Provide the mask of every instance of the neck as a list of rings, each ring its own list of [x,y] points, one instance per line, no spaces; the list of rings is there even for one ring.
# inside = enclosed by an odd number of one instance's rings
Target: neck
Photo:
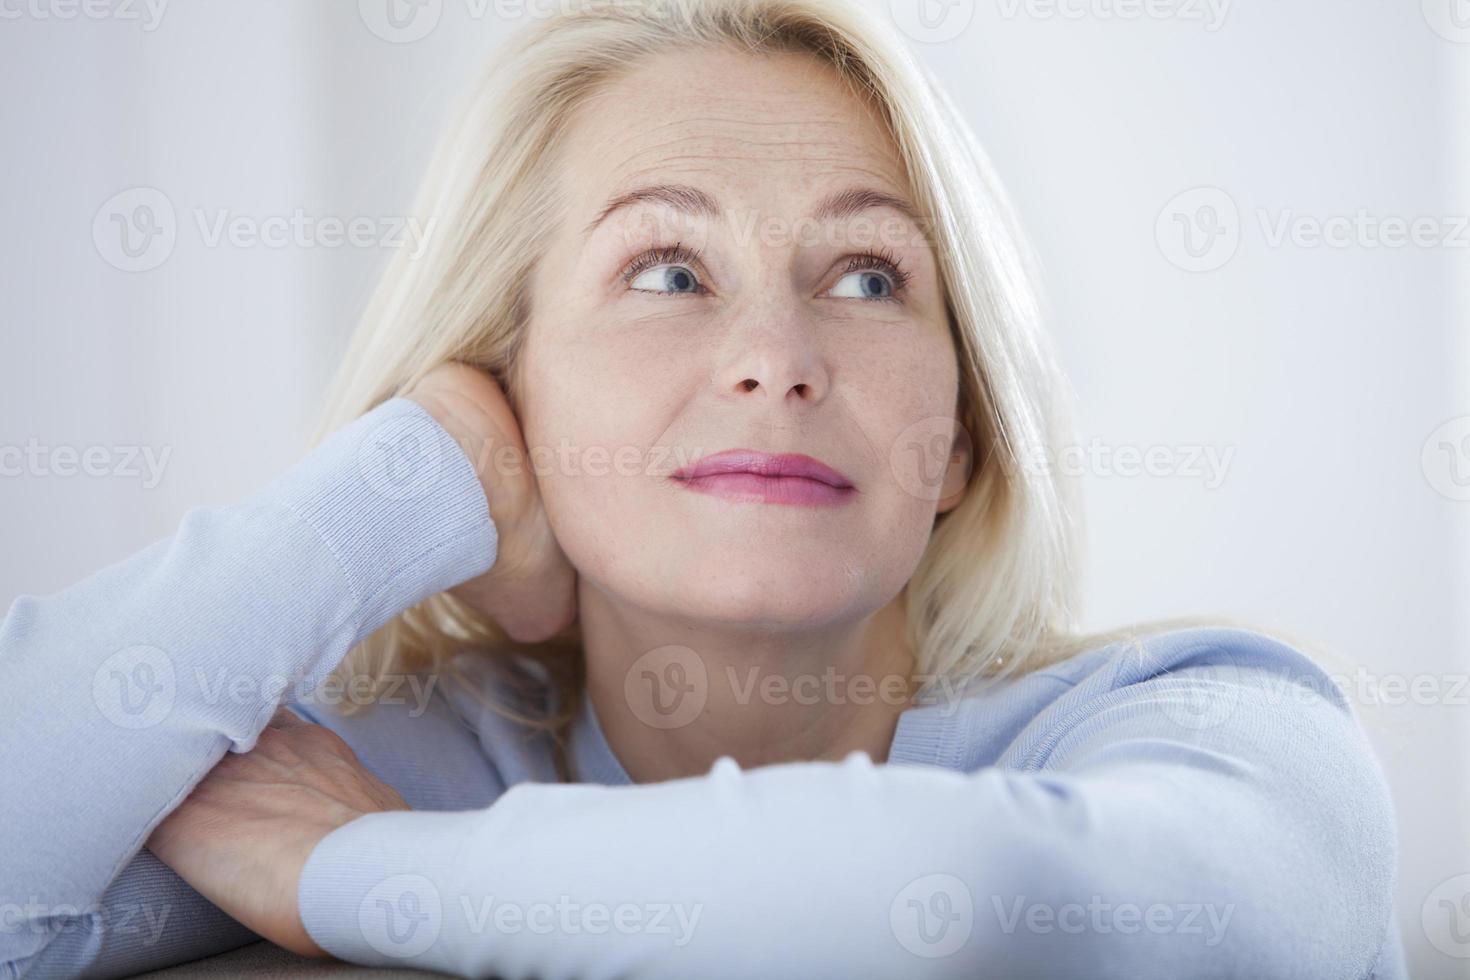
[[[787,627],[711,624],[658,616],[617,604],[584,578],[579,581],[579,614],[587,666],[588,691],[608,744],[634,782],[641,783],[704,774],[719,756],[731,756],[744,768],[800,760],[839,760],[852,751],[864,751],[876,762],[886,761],[899,717],[913,699],[913,654],[905,636],[905,593],[859,620],[795,631]]]

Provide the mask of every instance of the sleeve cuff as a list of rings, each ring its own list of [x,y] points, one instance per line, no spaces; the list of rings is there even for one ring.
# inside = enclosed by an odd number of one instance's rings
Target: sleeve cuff
[[[399,612],[428,597],[490,570],[497,556],[498,537],[482,487],[466,454],[432,416],[415,402],[399,396],[380,405],[326,439],[318,449],[267,487],[262,494],[287,508],[314,529],[334,555],[353,591],[359,613],[358,636],[364,638]]]
[[[358,964],[452,970],[440,942],[448,917],[456,914],[442,886],[460,866],[464,845],[487,818],[488,811],[396,811],[367,814],[331,832],[314,849],[304,866],[298,887],[298,906],[304,929],[321,948],[341,959]]]

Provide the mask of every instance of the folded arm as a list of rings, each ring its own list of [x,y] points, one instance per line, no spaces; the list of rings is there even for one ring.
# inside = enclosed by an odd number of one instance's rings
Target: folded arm
[[[132,905],[200,902],[166,869],[139,853],[149,834],[228,751],[247,752],[285,695],[312,690],[354,645],[403,608],[485,571],[495,561],[496,535],[481,486],[461,449],[417,404],[394,398],[333,436],[301,462],[242,504],[190,511],[177,533],[53,596],[18,598],[0,626],[0,819],[8,838],[0,853],[0,976],[74,975],[106,969],[99,959],[110,943],[128,946],[104,895],[128,868],[121,895]],[[221,928],[220,949],[249,937]]]
[[[1224,678],[1205,663],[1142,679],[1040,719],[1023,756],[967,774],[920,766],[872,766],[865,756],[742,770],[724,759],[706,776],[632,787],[521,784],[478,813],[372,813],[335,830],[314,849],[300,878],[299,899],[305,927],[323,948],[355,963],[425,967],[470,977],[890,976],[1005,977],[1367,976],[1387,939],[1394,860],[1392,811],[1377,764],[1345,706],[1328,693],[1282,681],[1299,675],[1303,660],[1243,666]]]

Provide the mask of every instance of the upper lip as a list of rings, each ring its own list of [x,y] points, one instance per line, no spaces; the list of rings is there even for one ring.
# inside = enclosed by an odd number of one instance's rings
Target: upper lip
[[[687,480],[721,474],[738,473],[751,473],[769,477],[798,477],[817,481],[839,488],[850,488],[854,485],[843,474],[812,457],[800,454],[769,454],[747,449],[732,449],[701,459],[697,463],[681,468],[673,474],[674,479]]]

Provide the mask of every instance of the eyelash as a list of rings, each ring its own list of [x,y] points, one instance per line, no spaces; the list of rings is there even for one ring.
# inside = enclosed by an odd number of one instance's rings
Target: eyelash
[[[867,297],[866,302],[902,302],[901,297],[911,279],[911,274],[904,269],[899,259],[885,249],[854,254],[843,271],[842,276],[855,272],[875,270],[887,274],[892,284],[892,295],[884,297]],[[678,242],[674,245],[652,248],[636,257],[622,274],[623,283],[629,284],[647,269],[668,264],[700,265],[700,256],[697,251]],[[700,283],[696,294],[703,295],[708,289]]]
[[[886,249],[875,250],[853,255],[847,267],[843,272],[844,276],[853,272],[869,270],[875,270],[885,273],[892,282],[892,296],[869,298],[869,301],[899,302],[911,278],[911,274],[904,269],[899,259]]]
[[[696,265],[700,264],[700,257],[697,251],[678,242],[673,246],[658,247],[650,249],[635,258],[622,275],[625,284],[629,284],[643,272],[652,267],[668,264],[685,264]],[[703,294],[708,290],[700,283],[698,293]]]

